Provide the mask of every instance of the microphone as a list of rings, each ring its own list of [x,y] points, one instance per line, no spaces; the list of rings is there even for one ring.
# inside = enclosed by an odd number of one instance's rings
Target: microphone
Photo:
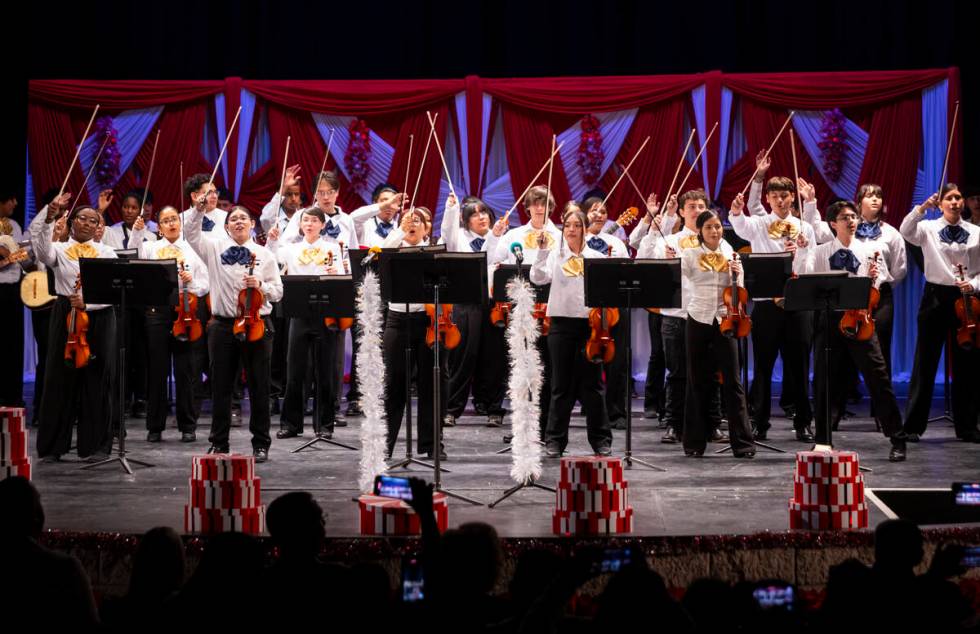
[[[510,252],[513,253],[518,263],[522,263],[524,259],[523,251],[522,246],[519,242],[515,242],[510,245]]]
[[[381,247],[375,246],[370,248],[367,256],[362,259],[361,264],[362,267],[366,266],[371,263],[382,250]]]

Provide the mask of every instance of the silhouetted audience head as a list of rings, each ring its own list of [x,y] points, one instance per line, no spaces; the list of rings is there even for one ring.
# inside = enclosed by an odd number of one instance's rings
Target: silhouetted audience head
[[[687,589],[680,604],[693,622],[696,630],[700,632],[716,632],[729,628],[736,623],[735,616],[738,612],[736,604],[735,594],[730,584],[722,580],[710,578],[695,580]]]
[[[290,492],[275,499],[269,506],[266,513],[266,524],[271,537],[280,549],[281,555],[285,557],[315,557],[320,551],[325,535],[325,517],[321,507],[308,492]]]
[[[179,591],[184,582],[185,570],[184,545],[179,535],[170,527],[158,527],[150,530],[142,538],[133,559],[133,567],[129,589],[129,597],[143,600],[162,600]]]
[[[3,519],[0,523],[0,538],[6,539],[27,537],[37,539],[40,535],[43,529],[45,517],[39,493],[33,484],[25,478],[20,476],[14,476],[0,481],[0,515]]]
[[[912,573],[913,569],[921,562],[924,554],[922,533],[916,524],[907,520],[897,519],[885,521],[878,525],[875,531],[875,568],[892,571]]]
[[[547,587],[563,569],[563,558],[554,551],[540,548],[526,550],[518,556],[509,586],[510,595],[516,609],[527,608],[541,593],[543,588]]]
[[[599,599],[594,625],[597,631],[611,631],[611,628],[625,628],[637,623],[648,622],[655,618],[658,631],[673,632],[685,632],[693,629],[687,616],[669,594],[663,579],[658,573],[646,567],[645,565],[633,565],[622,569],[611,577]]]
[[[495,529],[489,524],[476,522],[462,524],[459,528],[446,531],[440,541],[440,564],[444,574],[445,585],[442,589],[448,594],[460,596],[467,595],[487,595],[494,587],[498,576],[502,555],[499,539]]]

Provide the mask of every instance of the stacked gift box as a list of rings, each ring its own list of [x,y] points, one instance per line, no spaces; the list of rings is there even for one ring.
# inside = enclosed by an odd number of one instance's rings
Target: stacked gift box
[[[358,498],[361,535],[384,536],[408,536],[421,534],[421,526],[419,517],[407,502],[396,498],[366,494]],[[444,532],[448,526],[448,511],[447,496],[440,492],[433,492],[433,509],[439,531]]]
[[[260,478],[255,476],[254,456],[231,454],[211,454],[202,456],[194,456],[192,460],[192,473],[189,483],[189,503],[184,508],[184,532],[208,534],[227,532],[239,532],[251,534],[258,534],[264,531],[265,507],[261,503]]]
[[[24,408],[12,407],[0,407],[0,480],[17,475],[31,479],[31,460],[28,454],[28,433]]]
[[[560,477],[556,494],[556,508],[553,514],[553,533],[560,535],[593,535],[613,533],[627,533],[632,531],[633,511],[628,499],[628,485],[623,476],[623,467],[621,458],[590,456],[562,458]]]
[[[790,528],[817,530],[867,528],[868,524],[868,510],[864,497],[864,480],[860,473],[858,456],[855,452],[841,451],[822,452],[807,451],[797,453],[796,465],[794,475],[794,496],[789,502]]]

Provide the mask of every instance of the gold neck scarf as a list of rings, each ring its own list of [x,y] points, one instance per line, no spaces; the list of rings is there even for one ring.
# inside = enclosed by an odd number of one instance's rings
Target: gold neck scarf
[[[70,246],[65,252],[65,256],[71,260],[76,261],[81,258],[96,258],[100,255],[98,249],[91,245],[92,244],[87,242],[85,243],[76,243]]]
[[[722,253],[716,252],[704,252],[699,259],[699,266],[702,271],[708,271],[723,272],[727,271],[729,267],[727,258]]]
[[[581,256],[572,255],[562,266],[562,270],[565,276],[570,277],[576,277],[584,275],[584,258]]]
[[[775,220],[769,225],[768,234],[771,239],[776,240],[785,238],[796,239],[799,234],[799,229],[797,225],[787,220]]]

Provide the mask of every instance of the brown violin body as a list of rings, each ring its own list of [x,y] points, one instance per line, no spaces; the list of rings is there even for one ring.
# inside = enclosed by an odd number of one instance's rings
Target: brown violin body
[[[64,359],[67,366],[79,369],[88,365],[91,357],[91,351],[87,339],[87,332],[89,325],[89,318],[86,311],[74,308],[70,310],[67,320],[67,336],[64,353]],[[76,281],[75,290],[80,289],[80,281]]]
[[[723,292],[723,299],[727,313],[719,325],[721,333],[726,337],[735,338],[745,338],[750,334],[752,322],[746,311],[748,298],[747,289],[739,286],[736,275],[732,274],[730,286],[725,288]],[[736,260],[738,256],[733,253],[732,260]]]
[[[490,312],[490,323],[494,326],[500,328],[504,328],[508,325],[511,306],[509,303],[503,302],[496,302]]]
[[[547,336],[550,329],[550,317],[547,316],[547,303],[536,303],[534,307],[532,315],[539,323],[541,336]]]
[[[348,330],[353,327],[354,321],[354,317],[324,317],[324,324],[327,329],[333,332],[343,331]],[[325,264],[328,267],[333,265],[333,252],[329,252]],[[344,266],[345,274],[349,274],[348,258],[342,256]],[[341,249],[346,250],[343,242],[339,242]]]
[[[859,341],[868,341],[875,332],[875,322],[873,316],[880,300],[880,291],[873,285],[869,294],[869,304],[867,309],[854,309],[845,311],[839,323],[839,331],[846,337]],[[870,261],[877,261],[880,252],[875,252]]]
[[[591,334],[585,345],[585,356],[591,363],[610,363],[615,356],[615,345],[611,333],[611,328],[619,322],[619,310],[615,308],[594,308],[590,310],[588,321],[591,329]]]
[[[457,326],[452,320],[452,304],[440,304],[438,320],[441,342],[447,349],[451,350],[457,347],[461,340],[461,334]],[[425,311],[431,321],[426,331],[426,344],[430,347],[435,346],[436,308],[434,304],[425,304]]]
[[[252,342],[257,341],[263,337],[265,332],[265,325],[260,313],[261,308],[264,303],[264,295],[259,289],[246,287],[239,292],[236,317],[233,326],[233,333],[240,342]],[[249,265],[248,276],[254,275],[255,257],[253,252]]]
[[[980,328],[977,323],[980,318],[980,300],[975,295],[963,293],[961,298],[957,299],[954,306],[955,313],[960,323],[957,329],[957,343],[962,349],[970,350],[976,347],[980,347]],[[962,265],[957,265],[959,278],[962,282],[965,278]]]
[[[172,327],[172,335],[179,341],[185,342],[198,340],[203,335],[203,326],[197,315],[198,297],[185,288],[179,295],[179,301],[175,308],[177,315]],[[181,263],[181,271],[186,270],[186,263]]]

